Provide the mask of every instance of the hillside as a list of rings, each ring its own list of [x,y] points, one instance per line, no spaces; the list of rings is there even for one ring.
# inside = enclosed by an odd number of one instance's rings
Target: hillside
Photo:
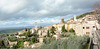
[[[82,18],[87,15],[92,14],[94,13],[92,12],[87,12],[89,13],[85,13],[80,15],[76,17],[77,19]]]
[[[23,30],[25,28],[9,28],[1,29],[0,27],[0,34],[3,33],[15,33],[15,32]],[[31,28],[26,28],[29,29]]]
[[[17,31],[23,30],[25,28],[20,28],[22,29],[18,28],[17,29],[15,28],[13,29],[0,29],[0,34],[3,33],[13,33]]]

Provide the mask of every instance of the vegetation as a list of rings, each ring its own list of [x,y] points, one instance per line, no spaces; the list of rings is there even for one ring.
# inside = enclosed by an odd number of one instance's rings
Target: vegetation
[[[55,41],[50,44],[44,44],[40,47],[38,48],[41,49],[66,49],[67,47],[67,40],[57,40],[59,41]]]
[[[89,14],[93,14],[93,12],[87,12],[89,13],[85,13],[76,17],[77,19],[82,18],[87,15]]]
[[[0,40],[0,48],[5,48],[4,41],[2,40]]]
[[[62,32],[69,32],[65,29],[65,25],[63,25],[62,28]]]
[[[73,37],[68,38],[67,47],[67,49],[84,49],[84,47],[89,41],[89,37],[87,36],[82,36],[84,37],[78,36],[80,37],[76,36],[71,36]],[[77,45],[76,46],[76,44],[77,44]]]
[[[69,38],[68,37],[74,36],[74,34],[69,32],[65,33],[63,33],[59,36],[62,38],[65,37]]]
[[[36,43],[38,42],[37,37],[38,39],[38,35],[36,34],[35,33],[31,39],[31,42]]]
[[[70,32],[74,32],[76,31],[72,28],[68,31]]]
[[[19,40],[16,38],[18,37],[8,37],[8,40],[12,42]]]
[[[13,45],[13,48],[15,49],[20,48],[24,48],[24,45],[23,45],[25,41],[31,42],[29,43],[31,44],[39,42],[37,38],[38,38],[38,37],[37,33],[31,34],[29,31],[25,33],[20,35],[21,36],[26,36],[26,38],[17,39],[17,43],[18,41],[17,45]],[[9,37],[10,40],[15,41],[15,38],[12,37],[12,40],[11,37]]]
[[[13,48],[16,48],[14,49],[19,48],[24,48],[24,41],[18,41],[17,45],[13,45]]]
[[[41,25],[39,28],[39,30],[43,28]]]
[[[55,38],[44,38],[43,41],[43,43],[48,44],[53,43],[51,42],[55,41],[57,40]]]
[[[90,45],[89,41],[86,45],[85,44],[83,49],[88,49],[89,47],[89,43]]]
[[[87,36],[82,36],[84,37],[78,36],[72,36],[67,39],[59,40],[55,41],[57,40],[51,42],[51,43],[47,41],[46,43],[45,43],[40,47],[37,49],[84,49],[84,47],[89,41],[89,37]]]
[[[52,26],[51,31],[52,35],[56,34],[55,33],[54,31],[56,31],[54,26]]]
[[[41,34],[42,36],[42,32],[41,30]]]
[[[31,32],[27,32],[25,33],[24,33],[18,36],[26,36],[30,35]]]
[[[48,37],[50,37],[49,31],[48,29],[47,36]]]
[[[9,48],[9,44],[7,40],[4,40],[0,39],[0,49],[7,48]]]

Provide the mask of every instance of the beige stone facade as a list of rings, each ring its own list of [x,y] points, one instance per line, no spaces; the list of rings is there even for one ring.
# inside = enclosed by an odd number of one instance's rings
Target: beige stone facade
[[[92,32],[96,30],[96,22],[94,21],[88,21],[86,22],[80,23],[76,25],[75,30],[76,34],[79,35],[84,36],[82,35],[87,35],[91,36],[92,33],[94,33]]]
[[[24,47],[27,48],[31,47],[29,46],[30,44],[30,42],[25,41],[24,43]]]
[[[98,24],[96,19],[94,15],[87,15],[79,20],[81,20],[81,21],[77,23],[76,24],[74,29],[76,34],[76,35],[80,36],[87,35],[91,36],[94,31],[96,31],[97,26],[98,27],[97,23]]]
[[[17,44],[17,41],[13,42],[8,41],[10,42],[9,43],[10,47],[14,47],[12,46]]]

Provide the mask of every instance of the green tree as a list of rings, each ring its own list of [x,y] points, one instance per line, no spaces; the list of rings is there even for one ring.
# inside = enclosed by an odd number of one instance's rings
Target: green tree
[[[63,25],[62,28],[62,32],[69,32],[65,29],[65,25]]]
[[[48,37],[50,37],[49,31],[48,29],[47,36]]]
[[[87,36],[72,36],[67,39],[63,39],[55,40],[53,38],[49,39],[48,38],[43,40],[44,44],[38,48],[41,49],[82,49],[86,47],[84,47],[85,45],[88,46],[86,45],[89,41],[89,37]]]
[[[41,37],[42,35],[42,30],[41,32]]]
[[[22,41],[18,41],[17,46],[15,47],[20,48],[20,47],[24,48],[24,42]]]
[[[36,43],[38,42],[37,37],[38,39],[38,35],[35,33],[34,33],[31,39],[31,42]]]
[[[76,31],[72,28],[68,31],[70,32],[74,32]]]
[[[5,48],[5,45],[3,40],[0,40],[0,48]]]
[[[56,31],[54,26],[52,26],[51,31],[52,35],[56,33],[53,31]]]

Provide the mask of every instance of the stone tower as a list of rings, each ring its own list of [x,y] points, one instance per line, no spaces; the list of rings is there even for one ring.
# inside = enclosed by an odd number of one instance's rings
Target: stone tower
[[[76,16],[75,14],[74,17],[74,21],[77,21]]]
[[[62,17],[61,22],[64,23],[64,19]]]
[[[35,29],[37,32],[37,22],[35,22]]]
[[[27,28],[25,28],[24,31],[27,31]]]

